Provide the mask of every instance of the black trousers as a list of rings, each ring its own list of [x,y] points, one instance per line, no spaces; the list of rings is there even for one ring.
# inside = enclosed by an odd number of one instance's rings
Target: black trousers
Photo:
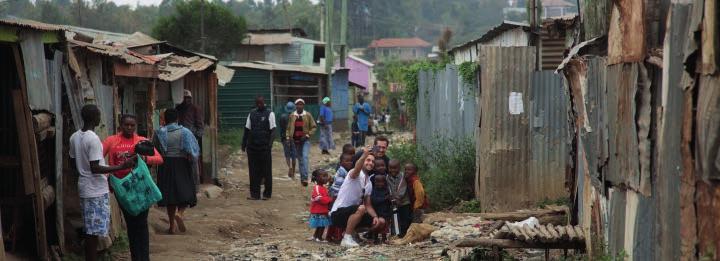
[[[251,197],[256,198],[260,198],[261,184],[264,184],[264,190],[262,194],[266,198],[270,198],[272,194],[272,159],[270,150],[254,150],[248,149],[247,151],[249,168],[250,190]]]
[[[409,227],[412,222],[412,209],[410,204],[402,206],[398,206],[397,212],[398,216],[398,223],[400,231],[400,233],[399,237],[404,237],[404,236],[409,228]]]
[[[149,241],[148,218],[148,214],[149,210],[144,211],[136,216],[132,216],[129,214],[121,207],[122,212],[126,223],[132,261],[149,261]]]

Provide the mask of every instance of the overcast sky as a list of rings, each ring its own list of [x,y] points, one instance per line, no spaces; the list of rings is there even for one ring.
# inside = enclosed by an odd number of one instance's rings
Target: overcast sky
[[[116,3],[119,5],[126,5],[136,6],[136,4],[145,5],[158,5],[163,1],[161,0],[108,0]],[[313,2],[317,2],[319,0],[310,0]],[[257,1],[262,1],[260,0],[254,0]]]

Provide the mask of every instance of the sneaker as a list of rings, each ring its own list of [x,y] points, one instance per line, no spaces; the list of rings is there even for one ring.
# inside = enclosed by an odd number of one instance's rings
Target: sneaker
[[[343,238],[341,242],[341,246],[344,247],[351,248],[355,247],[359,247],[359,244],[353,240],[352,236],[346,234],[346,235],[343,236]]]

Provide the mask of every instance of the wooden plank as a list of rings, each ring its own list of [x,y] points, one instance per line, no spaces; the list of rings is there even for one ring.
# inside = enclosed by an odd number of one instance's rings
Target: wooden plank
[[[25,184],[26,194],[33,194],[33,201],[37,250],[38,257],[42,260],[48,259],[48,249],[46,237],[45,219],[43,203],[41,195],[42,191],[40,180],[40,176],[39,161],[37,153],[37,142],[33,134],[32,123],[32,115],[29,109],[27,94],[27,87],[24,79],[25,75],[22,68],[20,51],[17,46],[13,46],[13,48],[18,74],[23,80],[20,80],[21,85],[19,90],[11,90],[16,121],[16,125],[18,129],[18,138],[19,144],[24,144],[24,146],[20,146],[23,169],[23,176],[25,180],[31,180],[31,187],[29,192]]]
[[[148,107],[146,119],[147,132],[147,136],[149,137],[153,137],[153,118],[155,109],[156,93],[156,87],[157,81],[158,80],[154,79],[153,80],[148,88]]]
[[[585,246],[584,243],[576,242],[541,243],[535,243],[504,239],[475,238],[476,239],[463,239],[455,242],[452,246],[459,247],[488,247],[511,248],[543,249],[584,249]]]
[[[33,193],[34,187],[32,175],[32,169],[30,152],[28,146],[20,146],[20,162],[22,166],[23,180],[25,194],[28,195]],[[19,115],[24,115],[23,111],[22,102],[23,97],[20,91],[12,91],[13,99],[13,105],[18,133],[18,140],[19,144],[29,144],[27,135],[20,135],[20,133],[27,134],[29,130],[27,129],[25,124],[23,124],[23,119]],[[13,46],[14,56],[16,64],[17,72],[20,85],[24,87],[26,83],[25,80],[25,76],[22,64],[22,58],[17,47],[18,46]]]

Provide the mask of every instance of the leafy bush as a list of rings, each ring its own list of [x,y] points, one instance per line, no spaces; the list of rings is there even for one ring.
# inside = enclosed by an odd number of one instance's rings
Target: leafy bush
[[[228,130],[220,131],[218,141],[220,145],[226,145],[230,146],[231,152],[236,151],[240,149],[242,145],[243,133],[243,129],[232,129]]]
[[[459,203],[454,207],[453,208],[453,212],[460,213],[477,213],[481,212],[481,210],[480,201],[476,200],[472,200],[468,201],[462,201]]]
[[[416,143],[391,143],[387,151],[388,158],[399,160],[403,165],[410,162],[415,163],[421,171],[427,169],[425,162],[422,158],[418,153],[418,147]]]
[[[397,159],[404,163],[413,161],[418,167],[419,173],[429,199],[432,210],[446,209],[463,201],[474,200],[475,168],[475,145],[472,139],[468,138],[458,139],[451,139],[436,137],[431,146],[421,148],[416,143],[394,144],[388,150],[388,156],[392,159]]]

